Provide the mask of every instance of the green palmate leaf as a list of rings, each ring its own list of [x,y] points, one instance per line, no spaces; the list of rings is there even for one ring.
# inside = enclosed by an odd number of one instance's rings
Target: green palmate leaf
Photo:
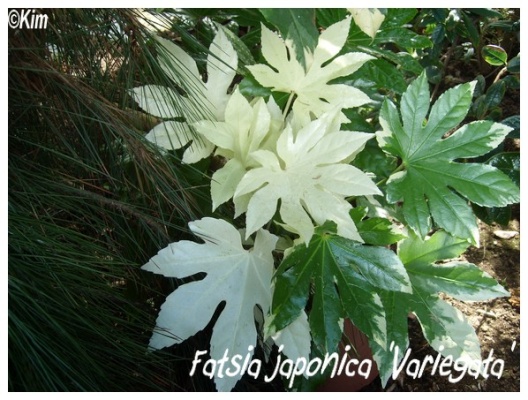
[[[402,233],[397,231],[391,222],[385,218],[373,217],[356,224],[360,235],[366,243],[378,246],[386,246],[397,242],[406,237]]]
[[[367,214],[367,207],[357,207],[349,212],[357,227],[358,231],[365,243],[377,246],[386,246],[397,242],[407,236],[398,231],[392,223],[386,218],[375,217],[363,220]]]
[[[471,365],[480,362],[481,358],[479,341],[474,329],[462,313],[436,295],[415,286],[413,281],[413,294],[409,294],[397,292],[380,293],[386,314],[387,334],[387,346],[381,346],[371,340],[369,342],[373,350],[373,354],[379,368],[382,385],[386,384],[389,378],[403,367],[399,365],[409,344],[407,318],[409,312],[413,312],[418,318],[425,337],[432,347],[445,357],[450,356],[455,360],[459,359]]]
[[[478,243],[478,231],[475,217],[467,201],[488,207],[501,207],[519,201],[519,188],[505,175],[494,167],[475,163],[462,164],[453,160],[463,158],[473,158],[488,152],[500,144],[512,128],[490,121],[476,121],[456,129],[467,113],[470,106],[474,83],[460,85],[445,92],[429,110],[429,90],[426,78],[424,73],[409,86],[402,97],[400,110],[402,120],[393,102],[385,100],[381,110],[380,121],[383,131],[377,133],[378,142],[384,150],[402,159],[404,170],[392,175],[387,184],[387,200],[392,203],[403,201],[403,214],[406,221],[415,232],[424,238],[432,227],[431,216],[436,224],[456,236]]]
[[[315,9],[308,9],[296,8],[294,9],[260,9],[266,20],[276,26],[279,30],[283,38],[290,39],[293,43],[297,60],[306,66],[305,55],[305,51],[313,52],[317,44],[319,34],[315,24]]]
[[[495,45],[487,45],[482,48],[482,56],[487,63],[494,66],[501,66],[506,64],[508,60],[508,56],[506,51],[502,47]]]
[[[311,281],[315,290],[310,315],[310,326],[315,345],[323,352],[335,350],[341,336],[342,329],[339,320],[345,316],[351,319],[355,325],[380,346],[385,346],[385,316],[380,298],[372,288],[378,288],[390,291],[410,292],[409,282],[402,264],[393,252],[385,248],[367,246],[318,229],[307,248],[303,246],[296,247],[281,264],[276,276],[276,284],[272,309],[272,319],[269,325],[271,330],[280,330],[297,318],[306,305]]]
[[[254,314],[254,306],[259,305],[264,313],[268,312],[271,300],[271,282],[273,266],[272,252],[278,238],[264,230],[258,231],[253,249],[249,252],[242,247],[240,234],[236,228],[224,221],[211,218],[204,218],[189,224],[190,229],[206,243],[200,244],[188,241],[181,241],[174,243],[163,249],[146,264],[141,269],[169,277],[184,278],[204,271],[207,275],[203,280],[191,282],[181,286],[170,295],[162,306],[156,323],[157,327],[150,341],[150,348],[159,349],[181,342],[204,328],[208,324],[219,304],[225,300],[226,304],[215,324],[211,340],[211,358],[221,359],[227,350],[232,355],[247,354],[249,346],[255,346],[257,339]],[[230,391],[241,376],[215,376],[216,387],[220,391]]]
[[[402,353],[409,346],[408,329],[408,315],[411,309],[407,302],[409,296],[396,292],[380,291],[380,296],[385,312],[387,336],[386,346],[381,346],[374,341],[370,340],[369,343],[373,352],[373,356],[378,366],[383,387],[392,375],[394,370],[393,365],[397,366],[403,357]],[[399,353],[397,356],[397,362],[394,364],[395,354],[394,349],[399,349]]]
[[[413,267],[417,265],[428,265],[437,261],[458,257],[468,246],[467,241],[450,235],[443,231],[438,231],[428,239],[424,241],[418,238],[413,235],[408,239],[398,244],[398,255],[407,268]]]
[[[479,342],[474,330],[462,313],[438,297],[437,293],[442,292],[461,300],[470,300],[481,301],[509,295],[508,292],[492,278],[476,266],[465,262],[451,262],[444,264],[435,264],[435,262],[459,256],[469,246],[466,241],[449,235],[444,231],[439,231],[427,240],[423,240],[411,233],[408,238],[402,241],[398,247],[398,256],[403,262],[412,284],[413,293],[391,292],[381,291],[380,296],[385,310],[387,330],[387,347],[383,347],[371,341],[371,345],[380,370],[380,376],[384,385],[397,368],[408,345],[407,324],[407,312],[414,312],[419,319],[424,335],[433,348],[444,356],[449,356],[471,363],[480,361]]]
[[[520,184],[520,153],[510,152],[502,152],[491,157],[486,163],[498,169],[510,177],[515,184],[519,186]],[[496,222],[504,226],[507,225],[511,218],[512,211],[511,206],[501,207],[495,207],[485,208],[477,205],[473,205],[473,208],[476,214],[480,219],[489,224]],[[520,121],[516,115],[517,123]]]
[[[238,88],[241,93],[246,96],[253,97],[266,97],[270,96],[272,92],[269,88],[264,87],[257,82],[253,76],[249,75],[244,77],[240,83],[239,82]]]
[[[450,356],[455,360],[459,360],[471,365],[481,362],[480,342],[474,329],[467,319],[460,311],[441,299],[434,295],[415,289],[415,294],[409,302],[413,311],[417,316],[423,331],[425,337],[432,347],[445,357]]]
[[[375,129],[373,125],[366,120],[366,117],[360,114],[357,109],[344,109],[343,112],[350,122],[341,125],[343,130],[356,131],[366,132],[370,133],[374,133]],[[374,141],[368,141],[367,145],[372,142]]]
[[[460,300],[467,300],[480,301],[509,295],[509,293],[490,276],[473,264],[464,262],[453,262],[442,264],[434,264],[436,261],[458,257],[467,247],[468,243],[459,238],[455,238],[443,231],[439,231],[425,241],[412,234],[399,244],[398,255],[405,265],[414,286],[419,288],[423,291],[429,293],[443,292]]]
[[[509,296],[509,293],[490,276],[475,265],[470,263],[453,262],[436,266],[432,265],[422,265],[407,269],[413,283],[429,292],[443,292],[459,300],[468,301],[483,301],[498,297]]]
[[[367,142],[364,150],[354,159],[353,164],[355,166],[366,172],[370,172],[375,174],[377,180],[387,179],[397,166],[397,158],[388,155],[380,149],[378,144],[374,139]]]

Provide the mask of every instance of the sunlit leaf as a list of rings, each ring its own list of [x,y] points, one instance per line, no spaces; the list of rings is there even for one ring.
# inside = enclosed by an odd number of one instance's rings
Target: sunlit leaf
[[[490,121],[476,121],[457,128],[467,113],[471,102],[474,83],[459,85],[447,91],[434,103],[429,112],[429,87],[424,73],[412,83],[402,97],[400,109],[402,120],[394,104],[388,100],[384,102],[379,118],[384,131],[377,133],[380,146],[390,153],[401,158],[405,169],[392,175],[387,184],[387,199],[392,203],[403,201],[403,213],[406,221],[413,230],[424,239],[432,227],[431,218],[439,226],[456,236],[467,239],[474,244],[478,243],[478,230],[475,217],[467,201],[489,207],[500,207],[519,201],[519,189],[506,175],[491,166],[475,163],[459,163],[455,159],[472,158],[485,154],[500,144],[512,128]]]
[[[339,234],[350,239],[361,240],[356,228],[348,213],[352,207],[344,196],[358,196],[381,193],[366,174],[343,161],[353,158],[365,145],[372,135],[364,133],[334,130],[336,115],[336,111],[333,114],[327,114],[295,132],[290,125],[286,126],[277,140],[275,152],[267,150],[257,150],[250,155],[260,166],[250,170],[245,174],[235,192],[235,201],[239,196],[251,195],[246,212],[247,235],[253,233],[273,218],[280,200],[280,215],[286,228],[300,236],[300,240],[308,244],[314,231],[313,221],[320,225],[331,219],[337,224]],[[246,210],[237,210],[238,214]]]
[[[350,25],[350,20],[346,19],[327,28],[319,37],[317,46],[313,52],[306,52],[306,69],[296,58],[287,56],[295,51],[292,46],[266,27],[262,25],[262,54],[270,66],[262,64],[247,67],[262,86],[270,88],[275,91],[290,93],[296,95],[296,99],[293,105],[293,110],[307,122],[311,120],[310,113],[318,117],[324,113],[336,107],[345,108],[358,107],[371,101],[366,94],[355,88],[342,84],[328,84],[331,80],[354,72],[372,57],[363,53],[348,53],[334,58],[341,50],[346,40]],[[347,121],[343,114],[342,120]]]

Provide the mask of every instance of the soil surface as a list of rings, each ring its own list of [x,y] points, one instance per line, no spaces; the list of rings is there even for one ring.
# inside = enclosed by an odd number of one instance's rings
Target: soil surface
[[[511,221],[508,227],[492,226],[480,223],[481,243],[480,248],[470,247],[462,258],[479,266],[498,281],[509,291],[511,296],[486,302],[463,302],[444,297],[448,301],[463,312],[475,329],[480,340],[482,359],[490,358],[490,376],[486,379],[482,377],[476,378],[467,373],[459,382],[453,383],[439,373],[431,374],[432,367],[426,368],[421,378],[414,379],[403,371],[395,381],[390,381],[383,390],[378,380],[364,390],[369,391],[506,391],[513,392],[520,391],[520,232],[519,217]],[[409,319],[409,331],[411,354],[410,359],[422,360],[428,355],[436,357],[437,353],[432,349],[424,338],[417,319]],[[510,239],[501,239],[495,235],[501,230],[517,232],[516,236]],[[503,360],[503,370],[500,374],[500,360]],[[457,378],[460,374],[454,371],[453,378]],[[499,379],[492,375],[500,375]]]

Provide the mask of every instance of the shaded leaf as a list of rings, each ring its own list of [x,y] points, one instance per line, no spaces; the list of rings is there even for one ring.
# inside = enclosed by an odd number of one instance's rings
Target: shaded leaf
[[[499,105],[502,101],[506,91],[506,84],[502,81],[498,81],[490,86],[487,91],[484,103],[487,109],[490,109]]]
[[[393,64],[383,59],[377,59],[363,65],[359,70],[354,73],[353,77],[356,79],[363,79],[375,82],[377,89],[386,89],[399,94],[403,93],[407,87],[407,83],[404,78],[402,72]]]
[[[501,122],[501,123],[510,127],[514,129],[509,133],[507,137],[512,138],[520,138],[520,115],[515,115],[507,118],[502,121]]]
[[[508,62],[507,66],[508,72],[513,73],[520,73],[520,54],[519,54],[513,58]]]
[[[376,36],[373,43],[394,43],[401,49],[420,49],[430,47],[432,47],[432,42],[428,37],[417,34],[406,28],[395,27],[381,30]]]
[[[516,152],[504,152],[495,155],[487,161],[487,165],[488,164],[500,170],[507,175],[518,185],[520,185],[520,153]]]

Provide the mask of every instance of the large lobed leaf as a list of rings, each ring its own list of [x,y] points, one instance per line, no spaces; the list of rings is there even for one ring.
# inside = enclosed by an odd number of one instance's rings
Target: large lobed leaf
[[[443,292],[459,300],[468,301],[482,301],[505,296],[510,296],[508,292],[489,275],[474,264],[460,261],[453,261],[442,264],[435,264],[436,261],[455,258],[467,249],[468,243],[462,239],[454,237],[443,231],[438,231],[431,237],[424,241],[413,234],[407,239],[400,243],[398,253],[400,258],[404,263],[414,285],[429,293]]]
[[[387,185],[387,198],[392,204],[403,200],[403,214],[408,225],[423,238],[428,234],[432,227],[431,217],[437,225],[456,236],[466,239],[475,244],[479,241],[476,220],[468,201],[487,207],[500,207],[520,201],[519,188],[504,174],[492,166],[475,163],[460,163],[455,160],[463,158],[473,158],[484,154],[496,147],[512,129],[507,126],[489,121],[476,121],[457,128],[467,114],[471,101],[474,83],[462,84],[445,92],[433,105],[429,112],[429,90],[426,75],[424,73],[408,87],[401,100],[400,114],[391,100],[386,100],[381,108],[380,119],[383,131],[377,133],[379,143],[383,149],[401,159],[405,169],[391,176]]]
[[[192,140],[191,145],[184,152],[183,161],[187,163],[194,163],[210,155],[214,147],[211,142],[204,137],[192,138],[197,134],[190,129],[190,123],[204,119],[222,122],[229,97],[227,93],[235,75],[238,62],[237,53],[223,31],[219,30],[209,48],[210,52],[207,58],[207,82],[202,81],[196,62],[182,49],[170,41],[162,38],[156,38],[159,45],[160,53],[159,60],[160,66],[169,78],[181,88],[186,91],[188,96],[182,96],[173,88],[154,85],[145,85],[131,89],[131,94],[141,108],[154,116],[165,119],[185,118],[185,122],[171,120],[162,122],[156,126],[146,135],[146,139],[156,144],[163,149],[169,150],[181,148]]]
[[[160,311],[150,343],[150,348],[159,349],[181,342],[206,327],[221,302],[226,303],[213,328],[210,354],[213,359],[221,359],[227,350],[231,356],[247,354],[249,346],[256,347],[257,335],[255,325],[254,308],[257,304],[266,315],[271,304],[271,281],[273,270],[273,262],[272,251],[275,247],[277,237],[264,230],[258,230],[254,246],[249,252],[242,247],[240,234],[236,228],[224,221],[210,218],[203,219],[189,223],[190,229],[206,243],[201,244],[188,241],[173,242],[151,259],[142,269],[169,277],[182,278],[205,272],[206,276],[203,280],[191,282],[181,286],[168,296]],[[215,375],[215,383],[218,391],[230,391],[241,376],[221,378]]]
[[[213,210],[233,197],[237,186],[248,169],[259,165],[251,156],[254,151],[265,148],[270,147],[269,142],[275,142],[277,138],[272,135],[279,130],[273,128],[282,124],[280,110],[271,97],[267,105],[261,97],[251,105],[236,88],[229,100],[225,109],[225,122],[202,120],[193,124],[196,130],[205,138],[217,147],[217,154],[224,156],[229,161],[213,174],[211,182],[211,195],[213,203]]]
[[[313,237],[308,247],[298,246],[283,261],[277,273],[271,319],[268,324],[271,331],[283,329],[295,320],[303,311],[309,296],[311,281],[314,286],[314,292],[309,319],[312,337],[320,352],[331,352],[336,349],[342,333],[342,326],[339,321],[346,316],[373,341],[384,347],[386,343],[385,313],[381,301],[374,288],[390,291],[411,292],[409,280],[401,262],[393,252],[383,247],[368,246],[333,234],[336,224],[324,224]]]
[[[287,229],[299,235],[300,240],[308,244],[314,231],[313,220],[320,226],[330,219],[337,224],[339,235],[352,239],[362,241],[348,212],[353,208],[344,197],[380,194],[379,190],[366,174],[343,161],[353,158],[364,147],[366,142],[372,135],[360,132],[338,131],[335,127],[336,112],[327,114],[303,127],[297,132],[288,124],[279,137],[276,144],[276,152],[265,150],[258,150],[250,154],[261,166],[248,171],[241,180],[234,194],[235,202],[244,196],[249,198],[246,209],[238,208],[237,215],[247,210],[246,217],[247,235],[251,235],[274,217],[280,198],[280,215]]]
[[[350,19],[347,18],[329,27],[320,34],[316,47],[313,52],[305,51],[306,68],[294,57],[289,55],[294,54],[295,50],[292,46],[266,27],[262,25],[262,54],[270,66],[262,64],[247,67],[260,84],[275,91],[290,93],[297,96],[292,109],[307,122],[311,119],[310,113],[318,117],[336,106],[342,108],[358,107],[371,101],[369,97],[358,89],[342,84],[328,84],[332,79],[351,74],[373,57],[363,53],[353,52],[336,57],[344,45],[350,28]],[[342,120],[346,122],[346,117],[342,114]]]
[[[481,360],[479,341],[474,329],[463,314],[444,300],[440,299],[437,293],[442,292],[461,300],[481,301],[509,295],[507,291],[491,277],[471,263],[452,261],[441,265],[435,262],[458,257],[467,247],[469,242],[452,236],[443,231],[439,231],[425,241],[411,233],[408,238],[401,242],[398,247],[398,255],[404,264],[412,285],[413,294],[382,291],[380,296],[386,314],[387,340],[388,347],[380,346],[378,342],[370,341],[380,372],[382,383],[386,383],[401,360],[408,346],[408,335],[407,314],[412,311],[418,318],[425,337],[434,349],[444,356],[452,356],[455,360],[459,359],[471,365]],[[398,349],[398,356],[394,366],[396,345]]]

